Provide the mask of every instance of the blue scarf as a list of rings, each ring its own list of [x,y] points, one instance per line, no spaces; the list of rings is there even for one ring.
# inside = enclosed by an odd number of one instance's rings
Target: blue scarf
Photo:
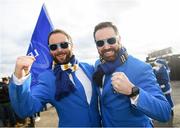
[[[103,60],[101,64],[98,65],[96,70],[93,75],[93,79],[96,84],[101,87],[102,87],[102,80],[104,75],[107,74],[112,74],[115,70],[115,69],[121,65],[127,60],[128,54],[126,50],[126,48],[122,47],[119,51],[117,55],[115,60],[114,61],[110,61],[106,62]]]
[[[73,66],[77,65],[78,61],[76,60],[74,54],[70,59],[69,63],[67,64],[61,64],[59,63],[55,65],[54,69],[54,73],[56,77],[56,82],[55,80],[56,88],[55,99],[58,101],[63,98],[67,96],[76,89],[75,88],[75,87],[71,80],[69,78],[69,74],[74,71],[75,71],[75,68]]]

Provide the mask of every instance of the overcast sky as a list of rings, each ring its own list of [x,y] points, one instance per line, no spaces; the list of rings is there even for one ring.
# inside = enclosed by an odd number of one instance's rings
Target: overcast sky
[[[122,39],[122,43],[127,49],[129,53],[144,61],[148,53],[152,51],[168,47],[172,47],[175,52],[180,52],[180,0],[27,0],[29,1],[21,0],[0,0],[0,15],[1,16],[0,25],[0,78],[4,75],[11,75],[15,65],[15,61],[18,56],[26,54],[33,31],[43,3],[45,4],[50,17],[55,28],[61,28],[71,34],[75,45],[75,53],[79,59],[87,61],[95,60],[98,56],[96,48],[93,39],[93,30],[95,25],[102,21],[112,21],[118,26]]]

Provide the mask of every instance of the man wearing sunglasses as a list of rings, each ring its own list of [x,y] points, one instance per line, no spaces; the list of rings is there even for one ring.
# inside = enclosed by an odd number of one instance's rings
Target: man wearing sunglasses
[[[95,86],[92,86],[92,75],[94,70],[93,66],[86,63],[82,63],[78,61],[73,53],[73,45],[71,37],[67,33],[62,30],[57,29],[51,32],[48,38],[50,52],[54,60],[53,70],[48,70],[44,72],[39,75],[38,82],[37,86],[33,86],[30,91],[29,89],[31,81],[31,74],[29,74],[29,70],[35,59],[30,56],[23,56],[18,58],[16,62],[16,66],[15,71],[13,75],[13,79],[10,86],[10,96],[12,104],[17,113],[22,117],[33,115],[35,113],[40,111],[46,103],[51,103],[56,109],[58,114],[60,127],[100,127],[100,119],[98,107],[98,97],[97,92]]]
[[[94,38],[98,52],[100,56],[99,60],[97,60],[95,65],[96,69],[93,78],[96,84],[97,89],[100,97],[100,107],[102,118],[102,125],[105,127],[153,127],[151,119],[158,120],[164,122],[169,120],[170,118],[171,107],[166,99],[163,95],[156,81],[156,79],[151,66],[135,58],[128,54],[126,48],[122,46],[121,42],[121,38],[118,31],[116,26],[110,22],[102,22],[97,25],[94,30]]]

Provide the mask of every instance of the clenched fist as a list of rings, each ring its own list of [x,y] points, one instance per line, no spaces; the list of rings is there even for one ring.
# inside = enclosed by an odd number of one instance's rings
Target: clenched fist
[[[32,56],[20,56],[22,57],[18,57],[16,61],[16,63],[14,75],[19,79],[20,79],[28,74],[34,61],[35,61],[35,58]]]
[[[126,75],[122,72],[116,72],[112,74],[112,79],[111,77],[112,83],[112,85],[115,91],[122,94],[129,95],[130,95],[132,91],[132,87],[134,86],[129,80]]]

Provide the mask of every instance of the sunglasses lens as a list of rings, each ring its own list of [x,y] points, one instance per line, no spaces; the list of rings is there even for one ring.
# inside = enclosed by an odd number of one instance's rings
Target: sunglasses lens
[[[57,49],[57,44],[51,44],[49,47],[51,51],[53,51]]]
[[[104,41],[102,40],[100,40],[96,42],[97,47],[102,47],[104,45]]]
[[[63,49],[64,49],[68,48],[69,44],[68,42],[63,42],[65,43],[53,44],[49,45],[49,47],[51,51],[55,51],[58,47],[58,46]]]
[[[65,42],[60,44],[62,46],[60,47],[64,49],[68,48],[69,45],[68,42]]]
[[[115,44],[116,42],[116,38],[112,37],[112,38],[107,39],[107,42],[110,44]]]
[[[97,41],[96,42],[97,47],[102,47],[105,43],[107,41],[108,44],[111,45],[116,43],[116,38],[115,37],[111,37],[111,38],[106,39],[108,40],[104,39],[106,40],[101,40]]]

